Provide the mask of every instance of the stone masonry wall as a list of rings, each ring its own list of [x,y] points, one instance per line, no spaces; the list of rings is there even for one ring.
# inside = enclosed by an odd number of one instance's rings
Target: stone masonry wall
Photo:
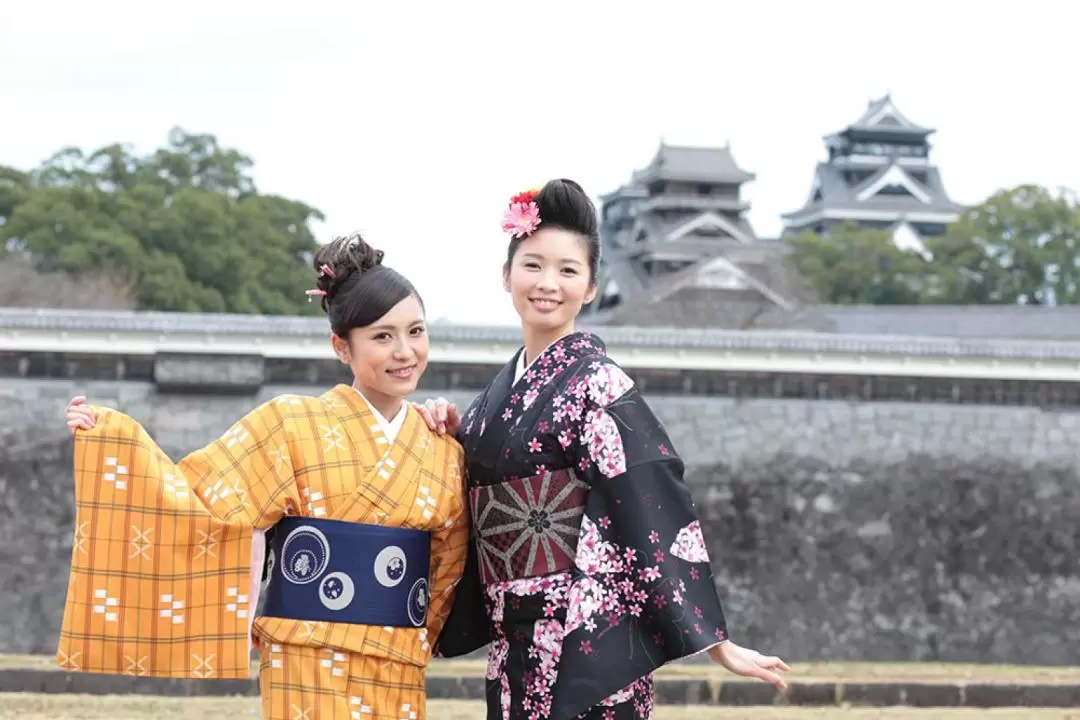
[[[1076,450],[1080,445],[1080,414],[1018,407],[758,400],[682,396],[649,398],[687,463],[733,635],[740,642],[798,659],[959,660],[1080,664],[1080,480]],[[266,387],[255,397],[160,395],[151,384],[4,379],[0,399],[0,652],[52,653],[60,623],[72,543],[71,449],[62,418],[65,402],[78,391],[138,418],[173,457],[207,443],[260,401],[284,392],[312,393],[312,388]],[[449,394],[464,406],[474,393]]]

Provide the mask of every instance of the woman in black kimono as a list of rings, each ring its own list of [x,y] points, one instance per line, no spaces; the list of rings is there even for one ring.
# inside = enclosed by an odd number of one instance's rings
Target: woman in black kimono
[[[667,434],[624,371],[606,355],[604,343],[594,335],[574,330],[576,315],[595,296],[599,243],[596,210],[577,182],[558,180],[512,198],[503,226],[511,235],[503,281],[522,320],[525,344],[475,400],[460,421],[445,400],[429,401],[424,412],[432,428],[456,433],[466,452],[474,542],[453,610],[437,644],[442,657],[462,656],[490,643],[487,689],[488,720],[534,719],[645,720],[653,715],[652,671],[669,661],[703,652],[733,672],[785,686],[776,672],[789,669],[781,659],[765,656],[730,642],[698,518],[683,476],[683,464]]]

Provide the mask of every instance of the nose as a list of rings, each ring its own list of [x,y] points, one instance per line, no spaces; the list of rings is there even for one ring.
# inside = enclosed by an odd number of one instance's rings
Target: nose
[[[558,288],[558,279],[557,272],[553,269],[545,269],[540,275],[537,281],[537,289],[548,292],[555,292]]]
[[[404,337],[396,341],[393,348],[393,355],[396,360],[409,360],[412,356],[412,349],[408,342]]]

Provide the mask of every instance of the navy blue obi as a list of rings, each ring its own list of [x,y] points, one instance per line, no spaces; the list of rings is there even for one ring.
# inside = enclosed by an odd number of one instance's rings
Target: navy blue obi
[[[428,604],[428,578],[430,558],[430,533],[419,530],[296,516],[282,518],[268,535],[267,572],[268,582],[261,614],[268,617],[394,627],[421,627],[425,624]]]

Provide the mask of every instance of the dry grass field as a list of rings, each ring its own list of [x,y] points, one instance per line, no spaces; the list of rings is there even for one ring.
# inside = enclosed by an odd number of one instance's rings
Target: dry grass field
[[[787,677],[790,681],[815,682],[835,681],[854,682],[942,682],[999,683],[1080,684],[1080,667],[1025,666],[930,663],[795,663]],[[741,681],[713,664],[676,664],[663,667],[658,674],[659,677],[687,677],[734,681]],[[485,665],[483,661],[471,660],[437,660],[429,666],[429,675],[479,676],[484,674]],[[52,656],[0,655],[0,668],[29,668],[58,669]]]
[[[225,717],[235,720],[256,720],[259,716],[258,701],[250,698],[211,698],[167,699],[150,697],[0,694],[0,720],[216,720]],[[886,708],[735,708],[727,709],[662,707],[657,710],[655,720],[827,720],[1008,720],[1080,720],[1080,709],[1039,709],[1025,708],[994,710],[966,709],[962,710]],[[483,705],[471,702],[431,701],[428,705],[428,717],[434,720],[484,720]]]
[[[0,720],[107,720],[204,720],[227,717],[237,720],[260,718],[257,698],[165,698],[149,696],[92,696],[0,693]],[[926,663],[806,663],[793,665],[790,681],[899,682],[1034,683],[1080,683],[1080,668]],[[778,706],[743,708],[659,707],[655,720],[856,720],[1065,720],[1080,720],[1080,709],[1011,708],[990,710],[933,708],[929,709],[836,707],[804,708]],[[484,715],[482,703],[432,700],[428,705],[428,717],[437,720],[482,720]],[[659,674],[667,678],[690,677],[732,681],[732,677],[714,666],[684,664],[665,667]],[[484,663],[480,661],[435,661],[428,672],[433,675],[466,676],[483,674]],[[57,669],[52,657],[0,655],[0,668]]]

